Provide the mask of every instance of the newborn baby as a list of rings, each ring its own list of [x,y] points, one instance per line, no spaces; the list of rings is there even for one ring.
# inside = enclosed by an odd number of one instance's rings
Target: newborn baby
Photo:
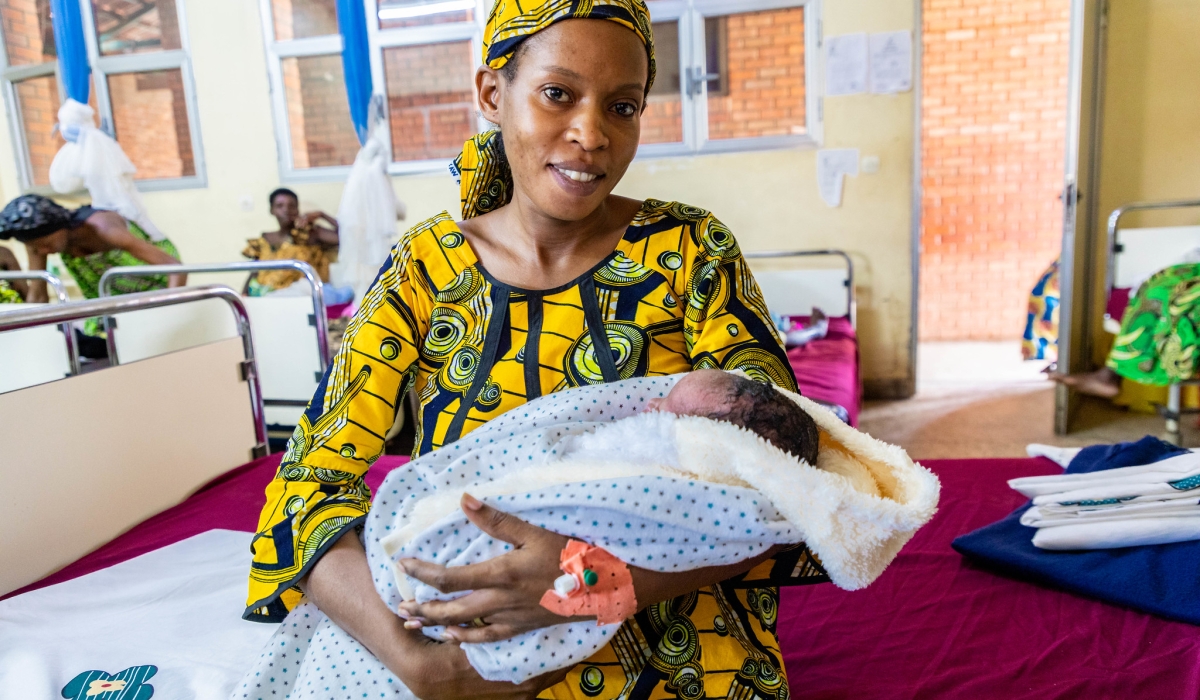
[[[743,376],[712,369],[704,369],[685,374],[664,398],[654,398],[647,401],[646,409],[664,411],[677,415],[698,416],[731,423],[755,433],[783,451],[787,452],[811,465],[817,465],[819,438],[817,426],[811,416],[797,404],[766,383],[751,380]]]
[[[410,557],[445,566],[469,565],[504,555],[512,546],[479,530],[460,509],[464,493],[529,523],[602,549],[627,564],[664,573],[731,564],[756,557],[774,546],[804,542],[836,586],[855,591],[874,580],[916,529],[931,518],[937,498],[937,481],[900,451],[856,431],[813,402],[741,376],[717,370],[701,370],[681,375],[639,378],[571,389],[544,396],[495,418],[458,440],[391,472],[377,490],[361,536],[376,589],[391,611],[407,600],[425,601],[454,598],[406,574],[397,562]],[[308,602],[294,609],[248,676],[244,690],[297,698],[320,697],[332,648],[356,659],[358,673],[376,673],[388,682],[389,698],[413,697],[383,665]],[[611,640],[621,623],[566,622],[494,643],[461,645],[471,665],[487,680],[518,682],[587,659]],[[443,629],[430,626],[422,632],[437,639]]]

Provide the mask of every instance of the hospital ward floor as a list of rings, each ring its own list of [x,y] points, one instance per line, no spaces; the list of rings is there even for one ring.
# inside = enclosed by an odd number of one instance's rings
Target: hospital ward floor
[[[866,401],[860,420],[860,427],[879,439],[902,446],[916,459],[1007,457],[1025,456],[1025,446],[1031,442],[1071,447],[1131,440],[1147,435],[1163,436],[1164,420],[1155,415],[1133,413],[1100,401],[1088,400],[1082,407],[1075,431],[1062,437],[1053,434],[1054,388],[1040,372],[1046,362],[1021,362],[1019,343],[1015,342],[956,342],[922,343],[918,352],[918,385],[915,397],[898,401]],[[1183,423],[1184,446],[1200,447],[1200,436],[1195,416],[1185,416]]]

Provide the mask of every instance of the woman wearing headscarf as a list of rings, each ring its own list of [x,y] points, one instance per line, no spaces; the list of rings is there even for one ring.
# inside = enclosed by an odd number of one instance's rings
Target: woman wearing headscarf
[[[114,267],[154,264],[180,264],[178,252],[169,239],[153,240],[140,226],[115,212],[85,206],[72,211],[41,195],[25,194],[9,202],[0,213],[0,239],[14,239],[25,244],[30,270],[46,270],[48,255],[57,254],[86,298],[99,297],[99,281],[104,272]],[[112,293],[120,294],[179,286],[186,284],[186,274],[119,278],[113,281]],[[81,355],[98,359],[107,356],[107,347],[99,338],[102,334],[97,319],[88,319],[79,335]],[[47,302],[49,297],[44,281],[30,280],[26,302]]]
[[[99,297],[98,282],[104,272],[113,267],[152,264],[180,264],[178,252],[169,239],[154,240],[137,225],[114,212],[85,206],[72,211],[41,195],[27,194],[10,201],[0,213],[0,239],[14,239],[25,244],[30,270],[46,270],[47,256],[58,253],[86,299]],[[118,279],[114,281],[114,292],[120,294],[186,284],[186,274]],[[31,281],[28,302],[44,302],[48,300],[45,282]]]
[[[454,642],[491,641],[564,621],[538,604],[557,576],[566,539],[479,504],[467,516],[483,530],[515,545],[512,552],[484,564],[451,568],[415,563],[406,572],[446,590],[474,591],[450,603],[418,606],[399,617],[376,595],[362,544],[356,533],[371,503],[362,475],[382,452],[384,436],[409,387],[419,395],[416,454],[447,447],[480,425],[538,396],[574,386],[709,368],[737,369],[795,392],[796,382],[755,282],[730,231],[706,210],[674,202],[632,200],[611,194],[639,147],[639,122],[655,72],[650,19],[643,0],[498,0],[489,15],[476,83],[477,104],[484,117],[501,128],[470,139],[452,169],[460,178],[463,221],[444,213],[409,230],[393,250],[346,331],[345,341],[304,414],[268,492],[255,540],[246,618],[279,622],[305,596],[422,698],[533,697],[578,698],[787,697],[775,627],[779,585],[826,580],[804,546],[746,564],[667,575],[631,567],[640,612],[599,655],[572,669],[517,685],[480,680],[457,645],[432,643],[416,627],[446,624]]]

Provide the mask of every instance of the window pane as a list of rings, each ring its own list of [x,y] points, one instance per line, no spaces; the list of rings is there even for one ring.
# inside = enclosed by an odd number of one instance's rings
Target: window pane
[[[380,0],[378,14],[380,29],[386,29],[449,23],[474,21],[475,0]]]
[[[682,126],[682,104],[680,90],[679,27],[677,21],[656,23],[652,25],[655,42],[656,78],[648,97],[646,110],[642,113],[640,144],[662,143],[677,143],[683,141]]]
[[[281,41],[311,37],[338,34],[335,0],[271,0],[276,40]]]
[[[64,141],[57,133],[52,133],[60,103],[55,75],[48,75],[19,82],[15,85],[22,125],[29,156],[33,185],[49,185],[48,174],[51,162]]]
[[[181,49],[181,43],[175,0],[92,0],[92,4],[101,55],[115,55]]]
[[[473,80],[474,64],[470,41],[389,48],[383,51],[394,162],[455,157],[459,152],[464,142],[476,132]]]
[[[281,61],[294,167],[298,169],[352,164],[360,146],[351,121],[340,54],[285,59]]]
[[[707,72],[718,76],[708,82],[708,123],[710,139],[728,139],[805,133],[804,30],[803,7],[707,18],[705,23]]]
[[[2,26],[9,66],[36,64],[55,60],[56,56],[54,38],[50,14],[50,0],[0,0],[0,26]]]
[[[113,116],[114,137],[137,168],[136,179],[175,178],[196,175],[182,76],[180,69],[109,75],[107,80]]]

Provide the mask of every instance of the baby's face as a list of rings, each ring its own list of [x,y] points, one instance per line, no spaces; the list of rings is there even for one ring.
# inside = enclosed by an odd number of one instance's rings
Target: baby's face
[[[728,402],[731,380],[728,374],[719,370],[705,369],[689,373],[679,380],[666,397],[652,399],[647,402],[647,409],[664,411],[680,415],[708,416],[723,409]]]

